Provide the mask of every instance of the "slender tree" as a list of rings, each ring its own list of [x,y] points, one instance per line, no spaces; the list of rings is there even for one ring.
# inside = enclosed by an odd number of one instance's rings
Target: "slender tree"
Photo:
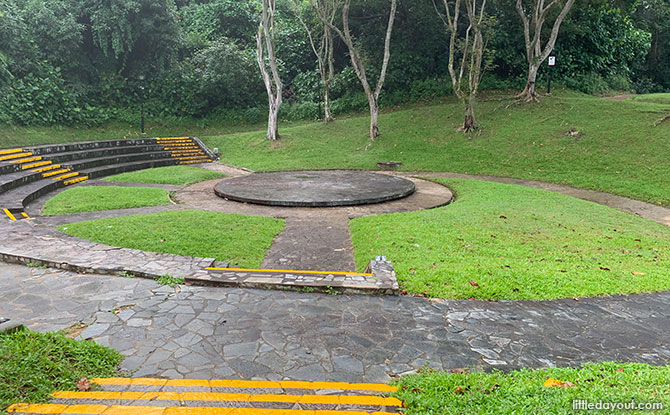
[[[516,9],[521,18],[524,29],[524,36],[528,65],[528,76],[526,85],[524,91],[518,96],[528,101],[532,101],[537,100],[536,83],[537,74],[540,67],[553,50],[558,36],[561,25],[574,3],[574,0],[532,0],[532,7],[529,11],[523,0],[517,0],[516,5]],[[552,11],[560,8],[560,11],[554,22],[551,32],[547,41],[543,46],[542,37],[543,26],[546,22],[547,18]]]
[[[348,49],[352,65],[355,72],[360,81],[368,100],[370,112],[370,129],[369,134],[371,141],[380,135],[378,125],[379,103],[378,105],[379,96],[383,87],[390,58],[390,43],[395,17],[397,6],[397,0],[391,0],[390,11],[385,37],[383,60],[377,84],[374,90],[371,87],[366,74],[365,65],[362,58],[361,52],[351,32],[349,24],[349,13],[351,4],[351,0],[345,0],[342,9],[342,29],[335,25],[317,4],[319,0],[311,0],[313,8],[322,22],[333,30],[342,40]],[[323,0],[330,1],[337,10],[341,4],[343,0]]]
[[[330,106],[330,89],[334,76],[333,49],[333,31],[329,25],[321,23],[320,27],[310,28],[303,18],[299,0],[294,0],[292,4],[295,15],[299,20],[306,32],[313,52],[317,59],[322,88],[322,97],[324,105],[324,122],[328,123],[334,120]],[[338,9],[333,1],[315,0],[313,6],[319,9],[319,13],[328,19],[332,26]],[[316,34],[320,31],[320,39]]]
[[[439,10],[436,3],[433,3],[438,14],[442,19],[450,35],[449,40],[449,52],[448,68],[454,93],[463,103],[465,107],[465,115],[462,130],[468,132],[477,127],[474,106],[483,72],[482,67],[485,48],[483,34],[483,30],[485,23],[485,12],[486,0],[443,0],[444,14]],[[465,6],[467,19],[467,26],[464,31],[460,20],[463,3]]]
[[[279,74],[275,52],[275,0],[262,0],[261,18],[256,38],[257,42],[257,60],[266,89],[268,97],[269,110],[267,138],[271,140],[276,140],[279,138],[278,127],[278,114],[282,101],[282,92],[283,86]]]

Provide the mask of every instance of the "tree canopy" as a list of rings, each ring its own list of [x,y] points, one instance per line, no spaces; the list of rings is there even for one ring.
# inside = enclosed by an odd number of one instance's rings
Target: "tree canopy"
[[[248,122],[260,122],[268,104],[256,59],[256,36],[260,18],[261,0],[0,0],[0,121],[21,124],[95,124],[111,118],[128,119],[139,104],[139,85],[146,81],[147,110],[155,116],[205,117],[216,114]],[[670,0],[578,0],[564,21],[553,53],[559,63],[553,74],[555,81],[590,94],[619,89],[647,92],[670,91]],[[448,73],[449,35],[435,10],[433,0],[398,0],[391,45],[392,54],[378,103],[383,106],[452,93]],[[321,118],[321,74],[305,28],[296,15],[295,6],[302,7],[306,25],[319,26],[318,18],[311,12],[310,1],[277,0],[275,31],[277,64],[284,87],[280,119]],[[486,11],[498,23],[486,34],[487,66],[481,82],[481,89],[523,88],[528,67],[522,22],[512,0],[489,0]],[[376,84],[384,61],[385,37],[389,15],[389,0],[351,1],[349,23],[371,86]],[[330,108],[335,114],[367,108],[368,104],[350,60],[348,46],[337,35],[333,39],[333,78],[329,85]],[[538,82],[544,82],[545,66],[539,69]]]

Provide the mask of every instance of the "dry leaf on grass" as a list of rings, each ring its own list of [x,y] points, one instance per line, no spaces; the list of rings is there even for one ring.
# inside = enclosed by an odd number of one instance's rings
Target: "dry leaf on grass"
[[[82,377],[77,384],[77,389],[80,391],[88,391],[90,388],[90,382],[86,377]]]
[[[568,381],[564,382],[553,378],[551,378],[546,381],[545,381],[543,386],[550,388],[555,387],[568,388],[574,386],[574,384],[573,383]]]

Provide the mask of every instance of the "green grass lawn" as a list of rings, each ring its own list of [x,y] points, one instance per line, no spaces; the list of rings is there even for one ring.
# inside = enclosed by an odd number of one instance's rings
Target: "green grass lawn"
[[[509,373],[495,372],[488,374],[480,372],[464,373],[437,373],[428,371],[415,375],[403,377],[399,383],[400,390],[393,395],[405,402],[407,415],[430,415],[473,414],[484,415],[539,414],[564,415],[577,413],[600,414],[631,413],[662,414],[670,408],[670,366],[656,367],[643,364],[621,364],[608,362],[584,365],[580,368],[555,368],[539,370],[522,370]],[[599,401],[621,403],[629,403],[633,400],[642,404],[662,403],[665,410],[649,411],[637,411],[597,410],[577,412],[572,410],[573,400]],[[566,383],[566,387],[545,387],[544,383],[551,378]]]
[[[118,376],[117,365],[122,361],[122,357],[118,352],[89,341],[74,341],[58,333],[39,334],[25,329],[11,333],[0,334],[0,412],[5,411],[10,404],[19,402],[32,403],[43,403],[48,401],[51,393],[57,390],[76,390],[76,384],[84,376],[88,378]]]
[[[171,203],[168,191],[156,188],[108,186],[80,186],[65,190],[47,201],[42,211],[42,215],[52,215],[85,212],[162,205],[167,205]]]
[[[425,293],[430,296],[448,298],[505,299],[552,299],[665,290],[670,288],[670,228],[614,209],[563,195],[527,187],[471,180],[438,179],[457,193],[453,205],[430,210],[357,218],[350,222],[357,267],[362,270],[371,258],[378,255],[386,256],[393,262],[401,287],[412,293]]]
[[[216,172],[195,167],[179,165],[180,166],[171,166],[155,168],[120,174],[101,179],[105,181],[116,182],[147,183],[181,185],[188,185],[199,182],[219,178],[225,177],[225,175]]]
[[[15,147],[87,141],[111,140],[126,138],[165,137],[187,135],[199,137],[203,135],[217,135],[259,130],[266,127],[262,124],[247,124],[233,125],[215,120],[216,119],[187,119],[165,120],[152,119],[147,121],[145,130],[147,134],[141,134],[139,122],[135,124],[120,122],[111,122],[98,127],[78,126],[63,126],[41,127],[37,126],[29,127],[0,124],[0,149]]]
[[[109,245],[158,252],[190,256],[211,257],[221,261],[230,261],[231,265],[243,267],[258,268],[262,262],[274,238],[284,228],[284,220],[272,218],[249,216],[192,210],[184,210],[104,219],[82,222],[60,226],[59,230],[71,235]]]
[[[653,128],[653,123],[670,110],[670,94],[655,94],[649,101],[642,98],[614,101],[560,90],[551,97],[545,97],[537,104],[515,104],[508,98],[485,97],[477,107],[478,119],[482,126],[481,132],[468,135],[456,131],[463,118],[463,106],[452,98],[445,99],[441,104],[409,107],[380,115],[381,137],[368,147],[368,115],[344,119],[325,125],[316,123],[292,127],[280,126],[281,139],[275,143],[268,142],[263,131],[203,137],[207,146],[220,148],[224,162],[257,170],[300,169],[377,169],[376,162],[394,160],[404,162],[404,170],[447,171],[506,176],[540,180],[615,193],[658,204],[670,205],[670,121]]]

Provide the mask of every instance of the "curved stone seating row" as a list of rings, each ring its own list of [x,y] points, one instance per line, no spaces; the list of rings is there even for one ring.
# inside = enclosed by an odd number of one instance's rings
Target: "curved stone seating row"
[[[6,217],[13,221],[28,217],[24,210],[25,206],[36,199],[57,189],[92,179],[120,173],[162,166],[211,162],[216,156],[196,137],[171,137],[165,138],[127,139],[50,145],[0,150],[0,208]]]

